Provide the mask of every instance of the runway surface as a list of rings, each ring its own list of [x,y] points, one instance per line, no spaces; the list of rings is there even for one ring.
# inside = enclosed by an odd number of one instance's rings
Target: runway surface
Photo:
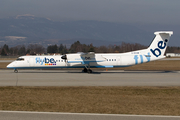
[[[2,61],[4,63],[5,62],[9,63],[15,61],[13,60],[0,60],[0,64]]]
[[[31,112],[11,111],[0,111],[0,120],[179,120],[180,118],[180,116],[162,116],[144,115],[129,115],[111,114],[96,114],[76,113],[62,113],[44,112]]]
[[[82,73],[81,70],[19,70],[19,73],[14,73],[13,70],[1,69],[0,72],[0,86],[180,86],[180,71],[120,71],[116,70],[110,71],[94,71],[92,74]]]

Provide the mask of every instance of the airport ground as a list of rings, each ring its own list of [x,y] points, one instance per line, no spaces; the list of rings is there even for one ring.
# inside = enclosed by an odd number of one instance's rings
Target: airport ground
[[[126,68],[125,67],[125,72],[121,72],[124,68],[114,70],[118,72],[112,72],[111,74],[112,69],[108,69],[108,71],[106,74],[106,69],[100,70],[95,69],[94,74],[90,75],[78,72],[74,72],[74,70],[68,70],[68,72],[58,72],[61,70],[53,70],[53,72],[49,73],[45,70],[46,71],[37,70],[23,71],[23,70],[18,73],[18,78],[17,80],[17,74],[10,70],[6,70],[3,66],[6,66],[7,62],[1,62],[0,65],[2,69],[0,71],[4,76],[0,78],[0,84],[4,84],[2,81],[11,82],[10,78],[4,79],[10,75],[14,81],[13,85],[6,86],[1,86],[0,89],[0,98],[0,110],[27,111],[46,111],[55,112],[90,113],[126,114],[157,115],[180,115],[179,108],[180,110],[180,84],[179,80],[180,74],[180,60],[166,60],[164,61],[156,61]],[[62,75],[68,78],[72,77],[75,79],[67,80],[70,83],[76,82],[76,85],[51,86],[29,86],[21,85],[20,82],[27,81],[23,79],[27,79],[35,84],[37,78],[43,85],[43,80],[41,77],[37,77],[37,75],[44,75],[44,78],[49,79],[44,81],[48,84],[54,83],[57,84],[64,84],[65,80],[60,83],[53,81],[53,78],[48,76],[47,74],[58,77]],[[114,85],[110,84],[111,81],[113,84],[113,80],[121,84],[121,80],[129,84],[128,81],[136,86],[126,84],[121,86],[119,85]],[[112,79],[108,81],[99,80],[102,78]],[[27,78],[29,74],[34,79]],[[151,85],[150,86],[151,82],[157,85]],[[25,77],[20,77],[22,75],[27,76]],[[96,78],[98,83],[95,86],[96,82]],[[106,84],[101,86],[101,82],[102,83]],[[19,78],[18,85],[16,83]],[[116,77],[112,78],[113,74]],[[143,81],[147,84],[142,84]],[[142,75],[144,77],[137,77]],[[143,85],[138,86],[139,83]],[[84,77],[84,83],[82,82]],[[28,84],[32,84],[29,81]],[[93,85],[89,85],[90,82]],[[107,85],[108,82],[110,85]],[[35,72],[39,71],[39,73]],[[89,80],[88,82],[86,78]],[[117,71],[121,70],[120,72]],[[138,70],[140,71],[133,71]]]

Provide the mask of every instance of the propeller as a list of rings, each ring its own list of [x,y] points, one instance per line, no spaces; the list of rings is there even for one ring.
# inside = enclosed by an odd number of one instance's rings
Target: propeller
[[[67,60],[67,58],[66,54],[62,56],[61,59]]]
[[[64,65],[67,65],[67,55],[66,54],[62,56],[61,59],[64,59],[66,64]]]

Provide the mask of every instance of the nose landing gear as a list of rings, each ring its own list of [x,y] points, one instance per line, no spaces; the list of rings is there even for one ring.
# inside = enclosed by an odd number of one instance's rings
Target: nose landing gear
[[[14,73],[18,73],[18,70],[16,69],[14,69]]]

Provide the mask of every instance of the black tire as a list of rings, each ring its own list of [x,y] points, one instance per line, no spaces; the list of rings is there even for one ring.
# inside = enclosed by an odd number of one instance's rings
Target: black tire
[[[18,70],[16,69],[15,68],[14,73],[18,73]]]
[[[88,71],[85,67],[82,71],[82,72],[87,73]]]
[[[92,73],[92,70],[90,69],[89,68],[88,73]]]

